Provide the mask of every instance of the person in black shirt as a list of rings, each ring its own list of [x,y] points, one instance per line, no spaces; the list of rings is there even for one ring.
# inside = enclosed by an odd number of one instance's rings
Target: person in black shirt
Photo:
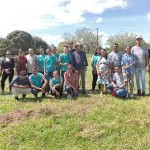
[[[2,94],[4,94],[4,90],[5,84],[6,79],[9,78],[9,84],[12,80],[14,75],[14,65],[15,67],[14,62],[14,58],[11,57],[11,55],[10,51],[7,51],[6,54],[6,56],[3,60],[1,65],[2,71],[2,75],[1,84]],[[9,90],[10,90],[11,93],[11,86]]]

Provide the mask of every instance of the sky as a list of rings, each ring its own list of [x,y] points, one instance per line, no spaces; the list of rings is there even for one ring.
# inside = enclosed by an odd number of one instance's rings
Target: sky
[[[108,36],[124,33],[124,32],[133,33],[138,35],[142,35],[144,39],[148,42],[150,42],[150,0],[4,0],[0,0],[1,3],[0,8],[0,20],[1,18],[0,27],[0,37],[4,38],[11,32],[15,30],[22,30],[27,32],[35,36],[39,36],[49,44],[53,44],[57,46],[59,42],[63,41],[63,34],[66,32],[70,32],[72,35],[78,29],[82,27],[87,27],[91,29],[96,33],[96,29],[98,29],[99,33],[103,35],[103,40],[102,42],[105,47]]]

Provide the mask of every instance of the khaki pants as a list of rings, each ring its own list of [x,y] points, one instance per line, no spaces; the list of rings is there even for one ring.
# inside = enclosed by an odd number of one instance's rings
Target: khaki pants
[[[12,92],[15,97],[16,97],[20,94],[27,94],[31,92],[31,89],[30,88],[24,89],[20,88],[12,87]]]
[[[85,90],[85,72],[87,71],[83,70],[78,70],[79,80],[81,75],[82,88],[82,90]],[[78,88],[79,90],[79,85]]]

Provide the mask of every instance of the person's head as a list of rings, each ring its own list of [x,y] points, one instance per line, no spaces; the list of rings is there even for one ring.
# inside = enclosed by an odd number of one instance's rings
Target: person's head
[[[70,73],[74,73],[75,71],[75,70],[71,64],[69,64],[67,68],[67,71]]]
[[[18,55],[21,56],[25,55],[24,54],[24,51],[21,49],[18,50]]]
[[[64,53],[68,53],[69,49],[68,46],[64,46],[63,51]]]
[[[21,79],[25,79],[27,76],[27,72],[25,71],[21,71],[20,73],[20,77]]]
[[[128,55],[131,54],[131,46],[127,46],[125,49],[125,51]]]
[[[11,52],[9,51],[6,52],[6,57],[9,58],[11,57]]]
[[[119,47],[118,44],[119,43],[114,43],[112,46],[112,50],[115,52],[117,52]]]
[[[80,43],[76,43],[75,46],[76,51],[77,50],[81,50],[81,44]]]
[[[34,55],[34,51],[33,48],[29,48],[28,52],[30,55]]]
[[[43,50],[45,49],[41,47],[39,50],[39,53],[42,55],[44,55],[45,51]]]
[[[52,53],[55,54],[56,54],[57,50],[58,49],[54,46],[53,48],[52,46]]]
[[[99,47],[95,49],[97,50],[94,51],[94,55],[101,55],[101,49],[103,48]]]
[[[35,67],[32,69],[32,73],[35,75],[37,75],[38,71],[38,68]]]
[[[101,56],[106,58],[107,60],[107,53],[106,49],[102,49],[101,52]]]
[[[120,67],[118,66],[115,67],[115,72],[120,73]]]
[[[46,49],[46,51],[47,55],[52,56],[52,51],[50,47]]]
[[[67,43],[69,44],[68,45],[69,49],[73,49],[73,42],[71,41]]]
[[[136,36],[136,44],[139,46],[143,45],[142,44],[142,40],[143,40],[142,36]]]
[[[53,77],[56,78],[58,78],[58,71],[54,71],[53,73]]]

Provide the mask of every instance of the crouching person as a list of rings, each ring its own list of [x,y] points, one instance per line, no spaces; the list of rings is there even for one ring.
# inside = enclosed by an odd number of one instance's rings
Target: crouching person
[[[125,98],[127,94],[127,87],[126,89],[127,83],[127,75],[124,73],[122,73],[120,68],[119,67],[115,67],[115,73],[113,77],[112,83],[107,86],[107,89],[111,91],[113,96],[117,96],[121,98]]]
[[[22,97],[25,101],[26,94],[30,93],[31,91],[29,79],[27,75],[26,71],[21,71],[19,76],[18,76],[13,80],[11,81],[10,86],[12,88],[12,92],[15,97],[16,102],[17,101],[19,100],[18,95],[21,94],[22,94]]]
[[[69,65],[67,70],[64,75],[65,89],[67,92],[67,98],[69,99],[76,98],[78,95],[78,90],[77,92],[78,86],[78,72],[76,71],[75,70],[72,66],[73,65]]]
[[[30,82],[32,91],[32,94],[36,97],[38,97],[38,93],[41,92],[42,92],[42,97],[44,98],[45,97],[46,89],[47,81],[42,73],[38,72],[38,68],[33,68],[32,71],[32,73],[29,77]]]
[[[61,98],[62,96],[63,88],[62,87],[63,83],[63,79],[62,78],[58,73],[58,71],[54,71],[53,73],[53,77],[50,82],[50,87],[52,95],[54,95],[56,99],[57,98]]]

